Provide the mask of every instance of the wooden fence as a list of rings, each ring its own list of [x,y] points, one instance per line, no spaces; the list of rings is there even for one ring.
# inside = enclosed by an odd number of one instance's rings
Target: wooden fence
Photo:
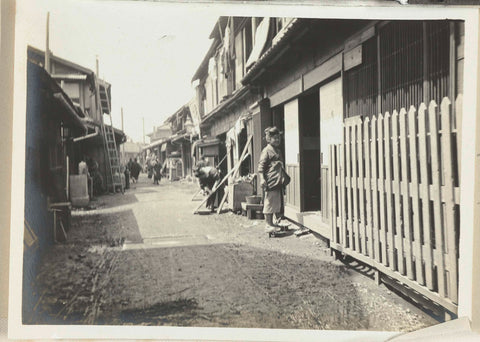
[[[291,178],[290,184],[286,187],[286,204],[299,210],[301,205],[301,187],[300,170],[300,166],[297,164],[286,164],[286,172]]]
[[[460,130],[461,114],[462,98],[458,97],[454,111],[448,98],[444,98],[439,109],[435,102],[431,101],[428,108],[422,103],[417,110],[412,106],[407,113],[405,109],[363,120],[352,118],[345,122],[343,144],[330,146],[330,179],[331,247],[354,257],[374,267],[379,271],[407,285],[452,312],[457,313],[458,289],[459,185]]]

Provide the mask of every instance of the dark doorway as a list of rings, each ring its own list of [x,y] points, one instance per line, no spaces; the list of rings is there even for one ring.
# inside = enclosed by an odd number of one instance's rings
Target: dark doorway
[[[303,192],[302,205],[302,211],[318,211],[321,209],[320,196],[320,177],[321,173],[320,146],[320,116],[319,91],[314,91],[309,94],[303,96],[299,98],[300,150],[301,150],[300,165]]]
[[[227,152],[225,143],[226,141],[226,133],[224,133],[219,135],[216,137],[220,140],[219,149],[219,153],[217,157],[216,156],[214,165],[220,170],[223,178],[228,172],[228,167],[227,163],[226,158],[224,159],[225,156]]]

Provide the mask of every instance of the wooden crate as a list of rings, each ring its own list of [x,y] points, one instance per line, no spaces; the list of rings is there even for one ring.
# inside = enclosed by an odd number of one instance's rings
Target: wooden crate
[[[228,185],[228,208],[234,211],[241,211],[241,202],[246,202],[246,197],[253,195],[253,185],[249,183],[242,182]]]

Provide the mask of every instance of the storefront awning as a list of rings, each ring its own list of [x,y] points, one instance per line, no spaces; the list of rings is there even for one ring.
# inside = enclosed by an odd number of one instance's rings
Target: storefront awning
[[[185,133],[180,135],[179,135],[171,139],[172,142],[176,142],[184,138],[189,138],[190,136],[189,134]]]
[[[153,142],[146,146],[142,148],[142,152],[143,151],[154,148],[155,147],[168,142],[168,139],[162,139]]]
[[[200,140],[196,142],[194,146],[197,147],[205,147],[210,146],[217,145],[221,143],[221,140],[214,138],[215,139],[204,140]]]

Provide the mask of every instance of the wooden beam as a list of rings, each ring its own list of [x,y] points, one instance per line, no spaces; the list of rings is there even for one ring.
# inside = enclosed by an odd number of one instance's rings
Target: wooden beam
[[[237,171],[241,164],[250,154],[246,154],[242,153],[242,155],[239,161],[234,167],[234,168],[230,170],[220,182],[214,186],[211,193],[206,197],[194,211],[193,214],[196,214],[201,206],[217,191],[220,186],[222,186],[231,174]],[[246,148],[254,136],[253,135],[250,135],[249,139],[248,137]],[[245,153],[246,149],[244,149]]]
[[[235,170],[233,174],[232,179],[233,180],[237,177],[241,164],[246,157],[248,151],[250,150],[247,155],[251,155],[251,151],[249,147],[251,144],[254,135],[250,135],[245,146],[239,159],[239,161],[234,167]],[[228,195],[228,187],[219,205],[217,212],[217,214],[220,214],[224,204]]]

